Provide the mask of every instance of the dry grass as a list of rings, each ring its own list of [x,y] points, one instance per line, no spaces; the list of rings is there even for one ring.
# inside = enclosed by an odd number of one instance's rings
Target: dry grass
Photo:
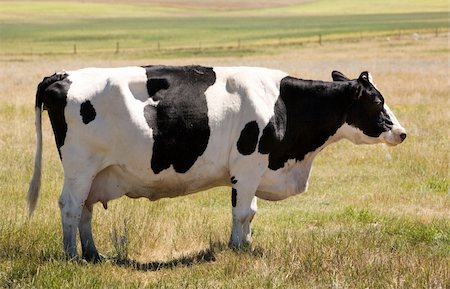
[[[81,288],[127,287],[204,288],[448,288],[450,255],[449,130],[448,34],[430,35],[406,35],[388,40],[383,38],[350,43],[338,42],[287,47],[271,52],[270,56],[252,56],[240,58],[196,58],[169,60],[144,59],[131,61],[110,59],[104,60],[77,57],[51,58],[26,58],[21,61],[5,60],[1,63],[0,86],[0,221],[0,287]],[[230,231],[229,188],[220,188],[185,197],[158,201],[120,199],[111,203],[107,212],[100,206],[95,206],[94,233],[99,250],[111,257],[118,254],[110,235],[116,230],[119,240],[126,228],[128,256],[135,261],[107,262],[96,265],[63,261],[60,219],[57,201],[62,182],[62,172],[48,119],[44,115],[44,160],[43,187],[36,213],[32,220],[26,220],[25,194],[31,174],[34,146],[34,97],[36,85],[43,77],[61,69],[71,69],[89,66],[117,66],[148,63],[263,66],[282,69],[296,76],[315,79],[330,79],[331,70],[337,69],[353,77],[368,69],[390,105],[409,132],[408,140],[399,147],[356,146],[344,141],[325,149],[316,161],[308,193],[280,202],[259,202],[259,211],[254,221],[254,243],[252,251],[235,252],[225,247]]]

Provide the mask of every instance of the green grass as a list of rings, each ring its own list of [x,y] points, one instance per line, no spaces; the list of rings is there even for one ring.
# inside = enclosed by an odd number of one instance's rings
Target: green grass
[[[357,14],[361,15],[374,14],[405,13],[429,12],[444,11],[448,11],[449,9],[448,2],[440,0],[427,1],[419,0],[402,0],[394,1],[386,0],[366,1],[344,0],[339,0],[339,4],[332,0],[321,0],[317,1],[312,1],[309,3],[298,5],[261,9],[260,12],[266,13],[285,14],[326,15],[348,15]]]
[[[439,0],[425,5],[419,1],[412,2],[408,9],[402,11],[397,4],[389,6],[386,2],[380,2],[377,9],[369,10],[373,5],[356,5],[360,2],[347,0],[338,6],[332,6],[326,1],[320,1],[305,5],[226,12],[206,10],[198,7],[190,8],[179,8],[148,5],[84,3],[72,2],[67,3],[51,2],[4,2],[0,11],[0,56],[9,57],[24,55],[62,55],[73,54],[75,44],[77,53],[100,57],[114,57],[116,50],[116,43],[119,43],[119,57],[178,57],[193,56],[204,53],[211,56],[259,54],[266,50],[266,46],[285,45],[293,41],[317,39],[320,33],[323,37],[349,36],[358,37],[382,33],[392,34],[401,31],[416,31],[426,29],[448,29],[448,12]],[[330,6],[338,8],[332,14],[325,8]]]
[[[295,15],[299,16],[306,15],[349,15],[399,13],[433,12],[448,11],[448,3],[443,0],[401,0],[397,1],[381,0],[372,1],[342,0],[337,4],[332,0],[319,0],[301,4],[280,5],[275,0],[271,7],[259,8],[257,2],[252,5],[241,5],[237,4],[232,8],[222,11],[220,4],[206,6],[200,1],[183,2],[183,5],[169,5],[158,4],[158,1],[150,1],[146,4],[142,3],[138,4],[124,0],[116,3],[104,3],[93,1],[84,2],[66,1],[3,1],[0,10],[0,20],[37,20],[49,22],[76,19],[115,18],[177,16],[193,17],[204,16],[232,16],[278,16]]]

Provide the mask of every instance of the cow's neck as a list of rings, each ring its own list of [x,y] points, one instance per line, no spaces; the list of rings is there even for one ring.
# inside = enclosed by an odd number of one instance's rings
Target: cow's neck
[[[351,100],[351,88],[349,83],[337,82],[331,82],[311,81],[291,78],[287,83],[281,95],[286,105],[287,111],[288,126],[285,138],[294,151],[295,159],[299,161],[303,160],[305,156],[322,148],[330,142],[335,141],[334,136],[339,128],[345,123],[346,116]]]
[[[342,138],[337,130],[345,123],[346,116],[351,100],[352,89],[348,83],[343,83],[308,81],[286,77],[281,86],[280,102],[276,105],[285,107],[286,117],[286,131],[283,139],[269,155],[269,171],[265,174],[259,193],[259,197],[270,199],[282,199],[306,191],[313,161],[319,152],[328,145]],[[273,121],[282,123],[282,119]],[[283,182],[274,182],[281,179]]]

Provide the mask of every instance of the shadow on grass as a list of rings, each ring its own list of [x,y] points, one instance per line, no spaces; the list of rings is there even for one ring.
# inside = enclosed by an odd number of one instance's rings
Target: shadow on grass
[[[216,255],[224,250],[228,248],[226,244],[219,242],[215,242],[210,244],[209,248],[202,250],[199,252],[177,258],[167,261],[158,261],[146,263],[142,263],[128,258],[120,258],[118,257],[112,258],[112,262],[117,265],[124,267],[132,268],[136,270],[143,271],[159,271],[159,270],[185,266],[191,266],[197,264],[213,262],[216,260]]]
[[[143,263],[131,259],[127,257],[115,257],[111,258],[112,263],[122,267],[126,267],[141,271],[157,271],[165,269],[171,269],[176,267],[191,266],[198,264],[214,262],[216,261],[216,255],[227,249],[233,250],[237,254],[248,254],[257,257],[262,257],[264,254],[264,250],[259,247],[253,248],[249,247],[238,249],[230,249],[228,245],[222,242],[215,242],[210,244],[209,248],[200,251],[186,256],[182,256],[168,261],[158,261]]]

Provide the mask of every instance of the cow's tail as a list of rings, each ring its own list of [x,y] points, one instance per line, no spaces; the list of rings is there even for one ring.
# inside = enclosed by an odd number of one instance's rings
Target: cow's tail
[[[36,147],[33,176],[30,183],[29,188],[27,195],[28,211],[30,218],[33,213],[35,209],[39,197],[39,193],[41,185],[42,163],[42,118],[42,110],[47,109],[44,103],[44,98],[46,97],[47,89],[53,84],[67,77],[67,73],[62,72],[60,73],[56,73],[48,77],[45,77],[42,82],[38,85],[37,90],[35,104],[35,117],[36,139]]]
[[[31,217],[35,209],[39,196],[40,189],[41,185],[42,161],[42,111],[44,92],[51,82],[50,77],[46,77],[38,86],[36,95],[35,108],[35,118],[36,140],[36,150],[35,155],[33,175],[31,181],[29,185],[29,189],[27,195],[28,211],[29,217]]]
[[[31,216],[36,206],[39,195],[40,188],[41,184],[42,158],[42,133],[41,116],[42,112],[41,107],[35,107],[35,115],[36,137],[36,150],[35,155],[33,176],[32,177],[27,195],[28,211],[29,216]]]

